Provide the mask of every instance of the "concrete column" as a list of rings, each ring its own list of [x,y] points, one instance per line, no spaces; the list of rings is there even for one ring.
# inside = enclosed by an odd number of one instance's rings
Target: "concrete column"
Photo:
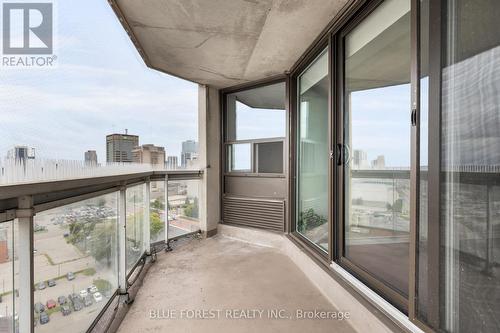
[[[200,228],[205,235],[209,237],[213,235],[217,232],[217,226],[220,220],[220,197],[221,199],[220,173],[221,115],[218,90],[204,85],[199,85],[199,99],[198,103],[199,113],[198,117],[199,127],[199,136],[200,164],[204,171],[204,175],[201,182],[200,205]]]
[[[34,283],[33,260],[33,227],[34,221],[33,200],[31,196],[18,197],[18,209],[16,213],[19,228],[17,249],[19,264],[19,277],[18,281],[19,295],[18,309],[19,319],[19,332],[24,333],[33,332],[34,328],[33,324],[34,320],[34,314],[33,310],[34,304]]]
[[[125,293],[127,288],[126,277],[126,186],[121,187],[119,192],[118,207],[118,231],[119,253],[119,288],[121,293]]]
[[[149,179],[145,182],[144,205],[144,212],[143,235],[143,240],[144,248],[147,254],[150,254],[150,199],[150,192],[151,190],[150,181]]]

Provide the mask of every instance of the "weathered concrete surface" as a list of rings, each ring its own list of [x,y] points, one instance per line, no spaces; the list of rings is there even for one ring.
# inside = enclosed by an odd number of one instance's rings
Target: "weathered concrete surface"
[[[217,236],[202,240],[192,240],[176,246],[173,252],[158,255],[158,262],[151,267],[131,308],[120,327],[119,332],[204,332],[354,332],[347,320],[340,321],[331,319],[309,320],[285,319],[268,319],[266,311],[261,319],[227,319],[225,311],[221,314],[220,319],[150,319],[150,310],[164,310],[164,316],[170,310],[176,310],[177,316],[181,316],[181,310],[284,309],[288,314],[295,316],[297,310],[317,310],[337,311],[289,258],[276,249],[268,247],[262,247]]]
[[[347,0],[163,0],[140,1],[136,0],[115,0],[150,62],[150,66],[196,82],[220,88],[283,73],[288,70],[339,11]]]

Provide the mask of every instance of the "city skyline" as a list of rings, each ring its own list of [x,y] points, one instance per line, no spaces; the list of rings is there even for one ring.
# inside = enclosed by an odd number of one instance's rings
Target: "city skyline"
[[[96,149],[99,164],[106,161],[105,146],[102,139],[108,134],[122,131],[126,128],[141,137],[143,143],[151,143],[168,148],[169,154],[181,156],[181,142],[198,137],[198,85],[147,68],[108,4],[104,2],[92,0],[84,3],[74,2],[58,2],[57,11],[65,15],[58,15],[58,26],[55,40],[58,59],[56,68],[48,69],[4,70],[0,71],[0,102],[2,106],[2,122],[0,126],[0,151],[3,157],[7,151],[17,144],[36,148],[37,158],[50,159],[82,160],[84,151]],[[93,24],[87,24],[91,17]]]

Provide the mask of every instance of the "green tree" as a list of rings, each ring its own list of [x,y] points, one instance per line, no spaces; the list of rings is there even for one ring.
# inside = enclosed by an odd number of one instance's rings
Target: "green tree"
[[[152,237],[155,236],[162,231],[164,227],[164,223],[161,220],[160,215],[156,212],[151,212],[150,217],[150,234]]]
[[[155,199],[151,205],[151,208],[155,210],[163,210],[165,206],[163,202],[158,198],[156,199]]]

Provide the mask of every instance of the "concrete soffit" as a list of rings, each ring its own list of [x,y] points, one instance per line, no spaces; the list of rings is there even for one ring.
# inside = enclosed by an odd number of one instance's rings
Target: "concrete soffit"
[[[349,0],[165,0],[138,1],[134,0],[107,0],[141,56],[148,67],[179,78],[221,89],[261,80],[286,73],[306,51],[312,43],[345,6]]]

